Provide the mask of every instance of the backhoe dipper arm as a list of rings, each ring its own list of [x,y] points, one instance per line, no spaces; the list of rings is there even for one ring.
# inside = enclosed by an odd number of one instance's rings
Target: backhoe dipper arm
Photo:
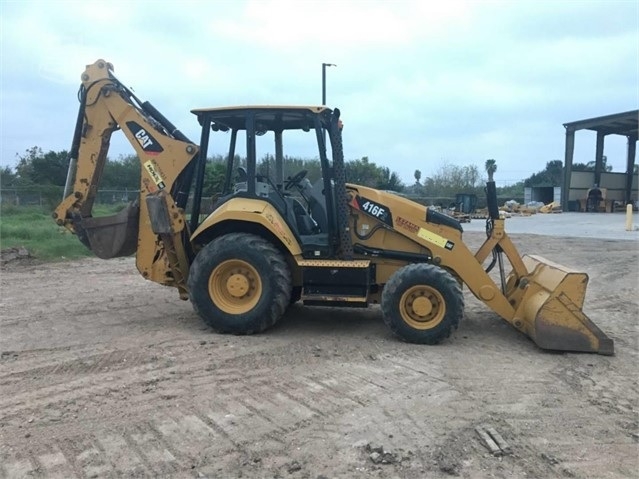
[[[142,102],[114,76],[112,64],[99,60],[85,69],[79,94],[80,104],[71,151],[71,158],[64,198],[53,214],[56,223],[77,234],[81,241],[102,258],[128,255],[136,252],[138,268],[144,277],[161,283],[174,285],[176,268],[188,273],[188,264],[184,255],[185,243],[181,238],[185,227],[184,208],[198,155],[198,147],[190,141],[148,102]],[[133,147],[141,163],[140,199],[113,218],[92,218],[92,210],[106,161],[112,132],[121,129]],[[178,259],[166,259],[171,249]],[[147,204],[153,204],[151,214]],[[68,187],[74,177],[72,190]]]

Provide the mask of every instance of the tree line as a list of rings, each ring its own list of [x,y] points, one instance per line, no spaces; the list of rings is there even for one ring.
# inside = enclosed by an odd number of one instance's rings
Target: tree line
[[[405,184],[394,171],[387,167],[378,165],[366,157],[345,162],[345,174],[348,182],[385,190],[396,191],[410,196],[438,198],[454,198],[457,193],[476,194],[482,198],[486,175],[490,180],[497,169],[497,162],[493,159],[486,160],[481,170],[477,165],[460,166],[443,163],[429,176],[422,179],[421,169],[415,170],[413,184]],[[0,188],[35,188],[49,186],[63,187],[66,181],[69,158],[68,151],[49,151],[45,153],[40,147],[34,146],[21,155],[17,155],[18,161],[14,168],[6,166],[0,170]],[[140,162],[136,155],[127,155],[106,162],[100,185],[100,189],[122,189],[137,190],[140,186]],[[563,164],[559,159],[548,162],[543,170],[512,185],[497,188],[499,196],[523,197],[524,187],[560,185],[563,173]],[[208,159],[203,190],[204,194],[211,195],[221,191],[226,173],[226,160],[221,154]],[[292,157],[284,157],[284,177],[307,169],[309,181],[314,182],[321,177],[320,160]],[[275,157],[266,154],[258,163],[258,173],[274,178],[275,170]],[[573,171],[594,171],[594,162],[586,164],[574,163]],[[238,156],[235,160],[237,166],[245,164],[245,159]],[[607,165],[604,156],[604,172],[612,168]]]
[[[69,152],[65,150],[57,152],[51,151],[45,153],[40,147],[34,146],[18,157],[17,165],[13,168],[6,166],[0,170],[0,188],[35,188],[43,186],[65,186],[69,161]],[[347,181],[386,190],[401,191],[405,188],[397,173],[384,166],[379,166],[365,157],[345,162],[345,169]],[[106,162],[100,182],[100,189],[139,189],[141,172],[139,158],[135,155],[127,155]],[[221,191],[226,173],[226,158],[220,155],[208,158],[204,183],[204,194],[210,194]],[[284,157],[285,176],[294,174],[303,169],[308,170],[308,178],[313,182],[321,177],[320,160]],[[271,155],[267,155],[259,161],[257,168],[260,174],[274,177],[275,167],[275,158]],[[241,166],[246,164],[245,158],[236,156],[235,165]]]

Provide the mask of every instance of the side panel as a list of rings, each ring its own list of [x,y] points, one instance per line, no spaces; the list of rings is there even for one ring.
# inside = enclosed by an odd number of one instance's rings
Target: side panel
[[[241,221],[258,224],[264,227],[280,240],[292,255],[301,255],[301,248],[295,236],[279,213],[275,208],[265,201],[255,199],[241,198],[233,198],[214,211],[201,223],[191,237],[193,243],[199,235],[222,222],[230,220],[235,221]]]
[[[356,237],[353,241],[358,241],[371,246],[380,244],[383,249],[409,252],[421,246],[421,251],[429,251],[432,255],[434,263],[453,272],[466,284],[473,293],[504,318],[512,318],[515,311],[513,307],[501,292],[499,287],[486,273],[481,263],[462,240],[462,231],[448,225],[428,220],[428,210],[423,206],[394,194],[354,185],[348,185],[357,189],[357,193],[382,208],[392,217],[393,225],[392,229],[385,223],[386,227],[380,229],[368,239],[362,241]],[[386,269],[381,264],[377,271],[377,282],[382,283],[387,273],[392,273],[392,267]],[[505,236],[502,228],[496,241]],[[512,257],[518,257],[514,247]],[[369,217],[373,216],[371,210],[366,212]],[[407,247],[407,240],[415,246]]]

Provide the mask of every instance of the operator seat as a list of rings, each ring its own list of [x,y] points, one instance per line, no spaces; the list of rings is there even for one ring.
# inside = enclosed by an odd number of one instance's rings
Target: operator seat
[[[320,232],[324,233],[328,233],[328,222],[326,208],[326,200],[324,194],[324,185],[323,180],[321,177],[312,187],[310,191],[309,204],[311,215],[319,227]]]
[[[310,216],[300,201],[290,196],[286,196],[282,197],[277,191],[271,191],[268,196],[269,201],[271,202],[285,219],[293,231],[301,235],[311,235],[316,233],[318,228],[316,223]]]
[[[298,231],[300,235],[310,235],[318,233],[319,227],[317,223],[308,213],[300,201],[295,198],[288,197],[286,198],[287,206],[287,212],[292,211]]]

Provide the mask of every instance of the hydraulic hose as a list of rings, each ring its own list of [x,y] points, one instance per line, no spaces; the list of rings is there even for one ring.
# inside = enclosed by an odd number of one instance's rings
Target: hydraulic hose
[[[71,185],[76,168],[83,129],[86,106],[87,90],[81,85],[78,95],[80,101],[72,143],[69,155],[69,163],[62,200],[63,200],[71,193]]]

